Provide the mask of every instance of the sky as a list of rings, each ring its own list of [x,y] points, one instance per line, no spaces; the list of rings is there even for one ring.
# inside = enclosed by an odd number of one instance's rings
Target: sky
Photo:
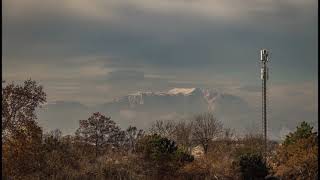
[[[291,119],[285,123],[295,125],[299,121],[304,120],[317,123],[318,113],[318,81],[317,77],[318,65],[318,29],[317,0],[244,0],[240,1],[228,0],[59,0],[27,0],[21,1],[3,0],[2,67],[3,80],[18,82],[31,78],[44,85],[48,102],[60,100],[67,101],[77,101],[87,105],[103,103],[117,97],[138,91],[161,91],[176,87],[202,87],[216,89],[241,96],[253,106],[259,108],[261,97],[259,50],[263,48],[270,50],[268,93],[274,120]]]

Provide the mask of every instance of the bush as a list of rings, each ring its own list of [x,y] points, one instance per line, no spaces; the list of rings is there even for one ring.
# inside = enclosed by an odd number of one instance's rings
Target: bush
[[[175,174],[176,171],[186,163],[193,161],[193,156],[189,154],[178,148],[175,142],[164,137],[155,134],[153,135],[148,135],[141,139],[138,143],[137,152],[141,155],[144,162],[144,166],[152,171],[151,174],[164,175],[164,176],[171,175]]]
[[[294,132],[288,134],[283,144],[277,148],[275,155],[271,159],[273,166],[273,170],[276,175],[284,179],[317,179],[318,175],[318,136],[316,132],[312,132],[313,127],[311,127],[307,122],[303,122],[296,128],[298,129]]]
[[[174,157],[175,157],[176,160],[183,163],[184,162],[192,162],[194,159],[195,158],[191,155],[185,152],[184,150],[178,149],[175,153]]]
[[[310,124],[304,121],[297,127],[297,128],[295,132],[292,132],[287,135],[285,141],[283,143],[284,145],[288,145],[296,143],[299,139],[306,139],[312,136],[316,135],[316,133],[312,132],[313,128]]]
[[[263,159],[262,155],[258,153],[246,153],[242,155],[241,155],[239,159],[238,163],[240,170],[241,175],[243,179],[247,180],[264,179],[264,177],[268,175],[268,168],[266,164]]]

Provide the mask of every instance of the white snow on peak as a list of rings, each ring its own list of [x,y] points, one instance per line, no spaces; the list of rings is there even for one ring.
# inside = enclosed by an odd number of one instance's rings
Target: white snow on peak
[[[155,93],[151,92],[148,92],[150,91],[145,92],[140,91],[133,93],[129,94],[129,96],[138,96],[147,95],[151,95]]]
[[[193,92],[196,88],[174,88],[170,90],[169,89],[168,94],[176,95],[179,94],[188,95]]]

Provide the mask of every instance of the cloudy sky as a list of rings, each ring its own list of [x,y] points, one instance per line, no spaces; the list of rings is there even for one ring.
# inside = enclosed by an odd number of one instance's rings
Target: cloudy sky
[[[102,103],[122,95],[140,90],[162,91],[175,87],[204,87],[217,89],[241,96],[253,106],[260,106],[260,88],[259,49],[264,48],[271,50],[269,89],[269,99],[274,119],[285,118],[296,122],[304,120],[316,122],[318,116],[317,107],[317,79],[318,37],[317,0],[244,0],[240,1],[228,0],[56,0],[26,0],[22,1],[3,0],[3,38],[2,73],[4,80],[18,82],[30,78],[43,84],[48,95],[48,101],[62,100],[67,101],[78,101],[87,105]]]

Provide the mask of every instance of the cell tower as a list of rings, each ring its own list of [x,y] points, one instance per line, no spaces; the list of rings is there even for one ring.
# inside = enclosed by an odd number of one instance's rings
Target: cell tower
[[[267,93],[266,86],[269,74],[268,75],[268,70],[267,63],[269,60],[269,53],[266,49],[262,49],[260,52],[261,67],[261,71],[262,89],[262,127],[264,142],[264,150],[265,156],[266,158],[267,146],[267,103],[266,101],[267,97]]]

